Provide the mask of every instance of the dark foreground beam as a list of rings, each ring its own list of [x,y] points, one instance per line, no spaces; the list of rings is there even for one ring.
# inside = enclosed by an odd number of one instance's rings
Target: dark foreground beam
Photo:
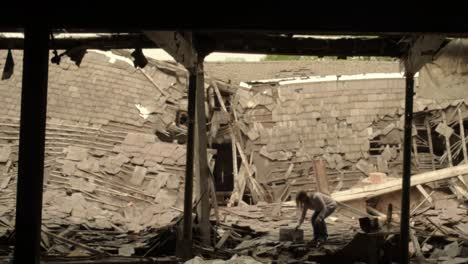
[[[176,255],[183,259],[188,259],[192,257],[192,231],[193,193],[194,157],[194,153],[195,115],[195,107],[197,79],[197,75],[192,72],[189,72],[188,95],[188,131],[187,140],[185,180],[184,193],[184,207],[183,224],[182,237],[177,242]]]
[[[49,42],[49,48],[52,49],[65,50],[73,48],[81,47],[89,49],[99,49],[103,50],[118,49],[130,49],[138,47],[141,48],[160,48],[155,43],[142,34],[132,34],[130,35],[120,35],[110,36],[88,37],[64,38],[54,39],[54,42]],[[20,50],[24,49],[24,38],[12,38],[0,37],[0,49],[16,49]]]
[[[410,199],[411,177],[411,166],[412,132],[413,105],[414,87],[414,74],[406,72],[406,77],[405,111],[404,134],[403,163],[402,194],[401,205],[401,222],[400,227],[401,245],[401,259],[400,263],[404,264],[409,263],[409,247],[408,247],[410,236],[410,224],[409,220],[410,216]]]
[[[49,54],[48,46],[49,36],[48,28],[38,27],[30,27],[25,30],[21,108],[19,153],[18,170],[16,213],[14,264],[21,264],[28,263],[39,264],[41,232],[42,204],[44,160],[45,133]]]
[[[294,55],[327,56],[337,56],[341,57],[350,56],[374,56],[399,57],[406,51],[406,47],[404,43],[399,43],[400,37],[389,38],[385,37],[373,38],[343,38],[335,39],[313,38],[293,38],[285,36],[270,36],[263,34],[236,34],[220,33],[218,34],[202,34],[204,40],[202,43],[209,51],[241,53],[275,54]]]

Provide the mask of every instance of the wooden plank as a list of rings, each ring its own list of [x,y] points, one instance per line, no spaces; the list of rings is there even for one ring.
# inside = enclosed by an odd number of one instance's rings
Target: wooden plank
[[[419,159],[417,147],[416,137],[414,136],[412,136],[412,144],[414,156],[414,158],[416,165],[418,168],[419,170]],[[413,124],[413,129],[417,131],[415,126]]]
[[[364,198],[369,198],[377,196],[399,190],[402,188],[402,183],[400,179],[395,179],[379,184],[375,184],[343,191],[332,193],[333,198],[338,201],[347,201],[359,199]],[[454,177],[468,173],[468,164],[465,164],[457,166],[434,171],[426,172],[414,175],[411,178],[411,186],[415,186],[417,185],[450,178]]]
[[[447,158],[448,156],[449,165],[452,166],[453,166],[453,163],[451,150],[451,146],[450,142],[449,137],[448,137],[444,135],[445,140],[446,144]],[[444,111],[441,111],[442,116],[443,124],[447,126],[447,124],[446,115]]]
[[[287,179],[288,179],[292,172],[294,168],[294,163],[291,163],[286,172],[284,178]]]
[[[323,159],[318,159],[313,161],[316,180],[316,182],[317,190],[322,193],[326,194],[330,194],[330,192],[327,175],[326,172],[325,164]]]
[[[428,201],[432,204],[433,202],[433,200],[427,192],[422,185],[416,185],[417,188],[421,193],[427,200]]]
[[[231,142],[233,165],[233,178],[234,182],[237,182],[238,180],[238,166],[237,159],[236,142],[235,137],[231,129]]]
[[[231,235],[231,230],[226,230],[228,231],[225,231],[221,238],[215,246],[216,249],[220,249]]]
[[[224,112],[228,112],[222,97],[220,92],[218,88],[216,83],[214,82],[212,82],[214,89],[216,95],[219,102],[221,106],[221,108]]]
[[[244,152],[239,142],[236,142],[237,149],[241,157],[243,163],[246,169],[248,175],[250,178],[253,174],[253,173],[249,165],[247,157],[246,157]]]
[[[459,119],[460,134],[462,143],[462,147],[464,160],[465,163],[468,163],[468,157],[466,143],[464,127],[463,119],[462,117],[461,110],[460,108],[457,110]]]
[[[428,140],[429,148],[431,156],[431,162],[433,172],[435,169],[436,171],[434,159],[435,158],[433,146],[432,137],[431,128],[428,119],[425,119],[425,125],[426,127]]]

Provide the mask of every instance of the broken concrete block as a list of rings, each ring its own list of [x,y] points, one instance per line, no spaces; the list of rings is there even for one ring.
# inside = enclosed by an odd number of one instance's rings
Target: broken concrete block
[[[142,147],[149,143],[152,143],[156,141],[156,136],[151,134],[143,133],[133,133],[131,132],[127,134],[122,144],[127,145],[138,146]]]
[[[131,245],[123,245],[119,248],[118,253],[121,256],[125,256],[129,257],[135,254],[135,248]]]
[[[0,163],[4,163],[8,161],[10,157],[11,151],[12,153],[11,146],[7,145],[5,146],[0,147]]]
[[[449,244],[444,247],[444,251],[446,254],[448,256],[453,258],[457,256],[461,253],[461,248],[459,246],[457,241],[455,241]]]
[[[385,135],[387,135],[389,133],[394,129],[396,128],[396,124],[394,123],[392,123],[388,125],[382,130],[382,134]]]
[[[377,159],[377,170],[380,172],[388,172],[388,162],[381,157],[383,156],[378,156]]]
[[[63,160],[62,163],[62,173],[65,175],[73,175],[75,173],[76,169],[76,163],[72,161],[68,160]]]
[[[73,177],[69,177],[69,182],[72,188],[76,190],[85,191],[91,193],[95,191],[96,187],[96,185],[82,178]]]
[[[73,146],[70,146],[64,151],[68,154],[67,155],[65,159],[75,161],[81,161],[86,159],[88,155],[88,150],[85,148]]]
[[[145,160],[143,158],[139,157],[134,157],[131,161],[131,163],[136,165],[140,165],[140,166],[144,164]]]
[[[438,123],[440,124],[436,127],[435,131],[442,135],[446,137],[450,137],[453,133],[454,132],[452,128],[448,126],[443,123]]]
[[[96,159],[92,157],[88,157],[86,160],[80,161],[80,162],[76,164],[76,167],[81,170],[91,172],[98,172],[100,168],[99,161]]]
[[[170,189],[179,189],[180,185],[180,178],[178,176],[174,175],[171,176],[169,181],[167,181],[167,188]]]
[[[362,172],[367,175],[369,175],[369,173],[374,171],[373,168],[373,166],[363,159],[360,159],[356,164],[356,168],[360,170]]]
[[[279,151],[274,151],[270,152],[267,150],[267,146],[263,146],[260,150],[259,154],[260,153],[263,156],[271,160],[288,160],[292,157],[292,153],[291,152]]]
[[[147,172],[147,168],[139,166],[136,166],[134,169],[132,176],[130,180],[130,183],[137,186],[140,186],[145,178]]]
[[[156,174],[160,173],[161,172],[165,172],[166,170],[163,165],[157,164],[158,163],[154,164],[153,165],[155,166],[148,167],[147,173]],[[146,162],[145,163],[146,165]]]
[[[165,189],[161,189],[157,194],[155,198],[155,202],[165,207],[166,208],[172,207],[175,203],[177,199],[177,192],[175,191]]]
[[[108,158],[103,160],[103,166],[105,171],[111,174],[115,174],[119,172],[121,170],[121,166],[126,163],[130,161],[128,157],[120,153],[119,154],[115,156],[109,157]]]
[[[279,229],[279,240],[282,241],[303,241],[304,239],[304,230],[300,229],[290,228],[283,227]]]

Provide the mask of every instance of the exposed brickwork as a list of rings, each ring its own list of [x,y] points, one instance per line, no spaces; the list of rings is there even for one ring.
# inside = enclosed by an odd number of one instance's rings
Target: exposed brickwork
[[[230,81],[234,84],[238,84],[243,81],[248,81],[270,79],[294,77],[306,76],[341,75],[346,75],[370,73],[392,73],[400,71],[399,63],[395,61],[361,61],[338,60],[334,61],[273,61],[251,62],[205,62],[205,69],[208,74],[216,78],[226,81]]]

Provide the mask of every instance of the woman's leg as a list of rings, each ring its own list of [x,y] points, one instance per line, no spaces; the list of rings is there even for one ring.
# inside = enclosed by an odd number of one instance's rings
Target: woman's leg
[[[320,227],[317,225],[316,220],[317,217],[319,213],[319,211],[314,211],[314,213],[311,218],[311,223],[313,228],[314,236],[314,240],[315,240],[319,237],[319,233]]]
[[[324,233],[320,235],[323,237],[323,240],[327,240],[328,236],[327,226],[325,220],[328,216],[329,216],[335,211],[336,207],[336,204],[335,206],[331,206],[325,209],[325,215],[323,221],[321,221],[321,225],[322,225],[321,229],[323,232]]]

